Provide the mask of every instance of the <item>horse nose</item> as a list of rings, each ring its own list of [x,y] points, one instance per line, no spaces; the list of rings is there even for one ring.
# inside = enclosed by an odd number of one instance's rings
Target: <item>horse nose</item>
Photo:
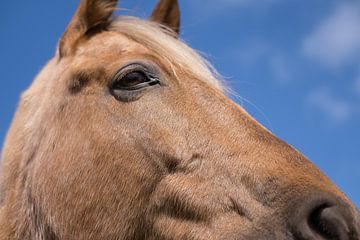
[[[359,214],[357,210],[351,210],[350,206],[341,200],[336,199],[335,197],[327,196],[323,194],[314,194],[293,204],[292,211],[289,216],[290,228],[294,235],[295,239],[310,240],[360,240],[359,225]]]

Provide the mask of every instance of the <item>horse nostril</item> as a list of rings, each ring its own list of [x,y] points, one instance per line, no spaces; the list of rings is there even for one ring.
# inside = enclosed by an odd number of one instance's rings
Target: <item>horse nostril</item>
[[[298,201],[301,205],[295,205],[289,216],[289,225],[295,239],[304,240],[311,240],[315,239],[324,240],[345,240],[358,239],[354,237],[353,226],[354,220],[351,212],[345,204],[330,197],[323,197],[313,197],[309,199]]]
[[[331,206],[329,207],[325,205],[314,210],[310,215],[308,221],[310,228],[314,233],[314,235],[320,235],[323,239],[340,240],[348,240],[349,238],[350,231],[345,219],[342,215],[340,208],[336,206]]]

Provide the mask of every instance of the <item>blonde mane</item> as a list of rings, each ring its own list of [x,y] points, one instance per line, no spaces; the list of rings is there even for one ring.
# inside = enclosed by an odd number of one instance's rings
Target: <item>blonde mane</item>
[[[166,59],[171,66],[175,76],[177,76],[174,66],[179,66],[184,71],[190,73],[195,77],[202,80],[205,80],[217,89],[223,91],[225,90],[225,86],[219,75],[210,63],[194,50],[181,40],[177,40],[174,35],[175,33],[166,27],[157,23],[143,20],[133,17],[125,16],[127,17],[119,17],[114,21],[110,27],[110,30],[118,32],[143,45],[160,56]]]

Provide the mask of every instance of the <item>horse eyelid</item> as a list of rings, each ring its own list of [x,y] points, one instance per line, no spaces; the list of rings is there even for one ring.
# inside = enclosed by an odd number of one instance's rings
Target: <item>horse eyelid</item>
[[[115,83],[118,81],[123,77],[130,73],[138,71],[142,71],[145,75],[145,76],[151,80],[156,80],[160,82],[160,78],[157,76],[158,74],[154,67],[151,66],[146,64],[135,62],[136,63],[131,63],[124,66],[117,71],[113,78],[112,82]]]

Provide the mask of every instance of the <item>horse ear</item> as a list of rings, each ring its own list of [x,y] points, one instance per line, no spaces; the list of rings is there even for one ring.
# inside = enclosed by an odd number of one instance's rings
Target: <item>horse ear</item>
[[[116,0],[80,0],[80,3],[71,21],[61,39],[59,45],[59,53],[61,57],[71,54],[75,49],[78,42],[82,37],[89,33],[93,30],[101,30],[106,28],[111,22],[111,17],[116,8],[118,1]]]
[[[160,0],[158,4],[154,10],[150,18],[151,21],[154,21],[167,26],[171,28],[173,30],[178,34],[180,33],[180,14],[179,5],[177,0]]]

